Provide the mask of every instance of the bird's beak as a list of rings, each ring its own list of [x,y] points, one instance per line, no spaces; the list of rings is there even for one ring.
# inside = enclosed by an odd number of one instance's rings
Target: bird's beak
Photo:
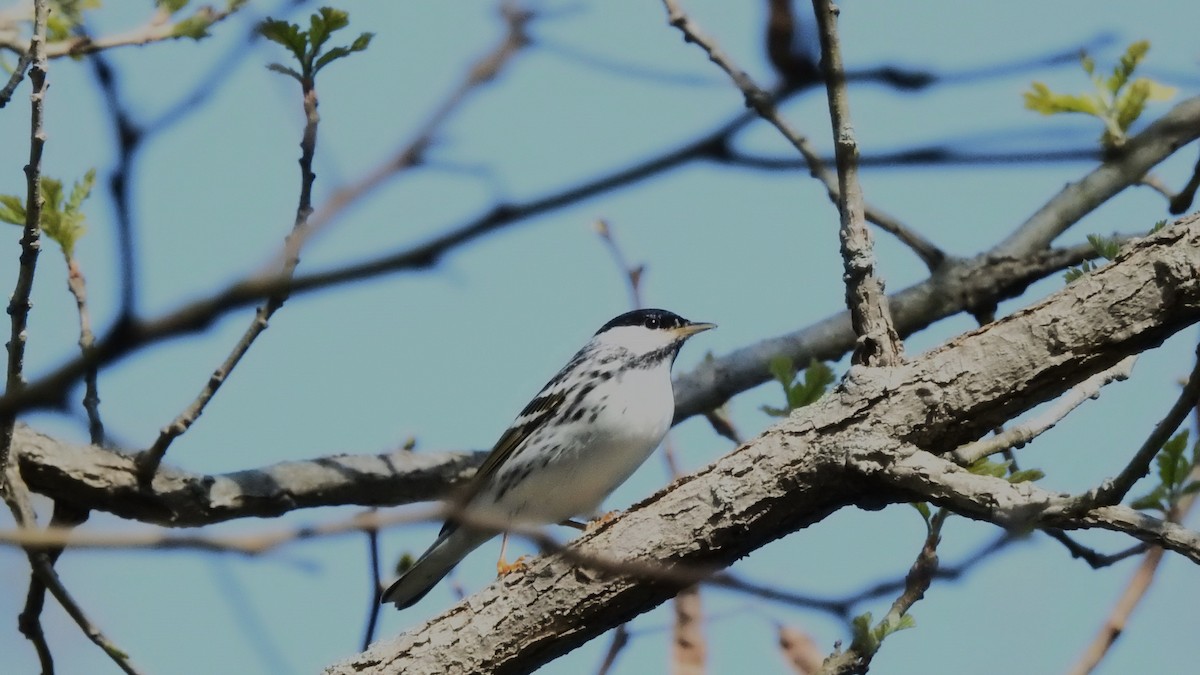
[[[686,339],[698,333],[718,327],[712,323],[693,322],[675,329],[675,335],[680,339]]]

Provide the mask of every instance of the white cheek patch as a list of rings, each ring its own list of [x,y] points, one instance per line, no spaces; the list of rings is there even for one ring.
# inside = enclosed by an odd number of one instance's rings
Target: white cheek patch
[[[631,352],[635,355],[641,355],[653,352],[672,344],[675,340],[675,335],[666,330],[651,330],[641,326],[622,326],[612,328],[599,335],[595,339],[599,344],[608,347],[622,348]]]

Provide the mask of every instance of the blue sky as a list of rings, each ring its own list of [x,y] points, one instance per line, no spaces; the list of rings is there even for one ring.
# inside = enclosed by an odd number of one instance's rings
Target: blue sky
[[[415,436],[420,450],[488,448],[525,402],[605,320],[627,308],[626,288],[591,226],[598,217],[610,221],[627,256],[646,265],[646,302],[721,325],[685,347],[675,371],[687,372],[709,351],[717,355],[806,325],[843,308],[836,211],[806,172],[763,172],[692,163],[645,182],[531,219],[456,251],[431,271],[393,275],[290,300],[193,429],[175,443],[166,461],[194,471],[221,472],[336,453],[382,453]],[[403,175],[355,206],[304,252],[301,270],[319,270],[405,246],[477,217],[498,201],[527,201],[674,147],[738,114],[742,98],[695,46],[684,44],[657,2],[541,3],[548,16],[533,25],[534,44],[445,124],[424,168]],[[310,672],[358,650],[366,609],[366,544],[361,536],[300,544],[261,559],[190,553],[68,552],[59,565],[65,581],[108,634],[150,673]],[[263,67],[286,56],[274,45],[258,44],[218,77],[211,97],[147,143],[134,174],[140,312],[151,317],[212,291],[268,261],[292,223],[299,183],[296,162],[302,120],[297,86]],[[957,75],[1089,44],[1103,66],[1135,39],[1152,41],[1147,72],[1191,95],[1198,83],[1194,7],[1182,1],[1141,5],[1022,2],[844,3],[840,28],[848,69],[892,64]],[[873,667],[885,673],[1058,671],[1073,662],[1110,608],[1136,563],[1093,572],[1044,537],[1034,537],[954,583],[937,583],[914,611],[919,628],[889,638]],[[334,3],[351,12],[351,30],[376,32],[371,48],[322,72],[316,203],[394,153],[457,83],[470,62],[500,39],[501,26],[486,2],[453,9],[432,3]],[[1089,86],[1077,64],[1066,64],[937,86],[910,96],[871,84],[851,91],[852,117],[865,155],[959,139],[988,150],[1076,147],[1100,135],[1088,120],[1042,118],[1022,109],[1021,94],[1035,78],[1066,92]],[[1091,162],[1032,167],[877,168],[862,172],[865,196],[954,254],[969,255],[999,240]],[[1189,371],[1194,329],[1141,358],[1132,380],[1112,387],[1021,453],[1022,463],[1047,471],[1046,486],[1077,491],[1116,471],[1176,396],[1176,381]],[[735,573],[808,594],[837,596],[904,573],[921,545],[923,526],[913,509],[901,505],[877,513],[846,509],[739,562]],[[159,345],[102,372],[103,415],[116,442],[142,448],[189,402],[250,321],[248,310],[231,314],[201,336]],[[249,14],[216,27],[212,38],[109,52],[135,121],[150,122],[175,105],[275,4],[254,2]],[[849,637],[843,625],[824,616],[706,588],[711,671],[787,672],[775,646],[774,623],[802,627],[824,648]],[[71,181],[92,166],[104,177],[116,166],[109,122],[86,63],[57,60],[51,65],[45,172]],[[1169,672],[1190,637],[1200,577],[1188,562],[1168,555],[1158,580],[1101,672]],[[61,258],[51,249],[40,260],[27,363],[32,378],[73,356],[77,325]],[[97,322],[104,327],[118,307],[113,205],[102,188],[87,206],[91,231],[78,248]],[[761,84],[773,81],[761,47],[762,7],[692,0],[683,6]],[[1145,188],[1128,190],[1066,233],[1063,242],[1146,227],[1166,215],[1162,198]],[[0,193],[23,193],[28,85],[0,115]],[[656,672],[667,662],[670,613],[661,608],[638,619],[616,673]],[[63,673],[117,671],[53,605],[43,619]],[[672,433],[683,466],[694,470],[732,448],[694,419]],[[830,148],[825,93],[815,89],[784,107],[787,118],[825,152]],[[924,278],[917,258],[884,234],[876,236],[881,271],[892,291]],[[0,549],[0,585],[0,617],[17,615],[28,575],[22,554]],[[454,603],[447,583],[410,611],[385,611],[378,635],[394,635]],[[952,519],[946,530],[941,559],[951,564],[997,533],[994,527]],[[780,401],[779,391],[767,385],[735,399],[730,407],[743,434],[752,435],[770,423],[757,406]],[[621,508],[666,484],[663,462],[656,456],[608,502]],[[433,523],[384,533],[384,560],[423,550],[437,530]],[[112,33],[144,21],[142,3],[110,3],[92,21],[94,34]],[[790,158],[793,152],[771,127],[758,122],[738,138],[747,152]],[[33,672],[37,657],[17,632],[0,631],[0,652],[12,672]],[[608,646],[601,638],[544,668],[547,673],[590,672]],[[906,343],[914,355],[974,326],[969,317],[943,321]],[[490,581],[495,545],[469,557],[455,577],[469,591]],[[80,416],[39,414],[30,423],[68,439],[86,439]],[[1186,148],[1157,172],[1173,187],[1187,180],[1196,152]],[[291,514],[286,523],[319,523],[351,514],[348,508]],[[18,230],[10,229],[0,279],[15,280]],[[1010,311],[1062,286],[1057,276],[1001,308]],[[1126,545],[1117,535],[1089,534],[1080,538],[1108,551]],[[283,523],[260,521],[224,524],[218,531],[254,531]],[[143,528],[97,514],[88,528]],[[860,606],[881,615],[891,598]]]

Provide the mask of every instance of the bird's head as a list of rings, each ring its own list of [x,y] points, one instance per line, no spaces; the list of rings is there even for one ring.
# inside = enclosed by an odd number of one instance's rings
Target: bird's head
[[[682,343],[695,334],[716,327],[713,323],[691,322],[669,311],[660,309],[639,309],[617,316],[604,325],[593,337],[593,343],[603,348],[623,349],[636,358],[656,354],[673,357]]]

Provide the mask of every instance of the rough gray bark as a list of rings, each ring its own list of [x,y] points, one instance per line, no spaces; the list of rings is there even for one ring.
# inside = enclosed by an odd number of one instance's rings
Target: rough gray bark
[[[903,365],[892,368],[854,368],[838,389],[701,471],[682,478],[560,554],[536,558],[523,574],[508,575],[409,633],[374,644],[365,652],[327,669],[328,674],[527,672],[669,598],[695,572],[720,568],[843,507],[928,500],[967,516],[1009,526],[1100,527],[1128,532],[1200,561],[1196,534],[1122,507],[1105,507],[1074,516],[1064,509],[1068,497],[1035,486],[970,474],[941,456],[1126,357],[1156,346],[1173,333],[1200,320],[1200,217],[1193,216],[1125,249],[1117,260],[1032,306],[958,338]],[[613,565],[662,565],[676,570],[677,578],[611,574]]]
[[[214,475],[192,473],[166,466],[159,468],[148,490],[139,484],[134,455],[90,445],[67,444],[19,424],[13,437],[22,476],[33,491],[83,507],[111,512],[121,517],[168,526],[198,526],[243,517],[272,517],[299,508],[338,505],[394,505],[437,500],[452,486],[469,477],[482,459],[484,452],[416,452],[403,450],[381,455],[335,455],[306,461],[284,462],[261,468]]]

